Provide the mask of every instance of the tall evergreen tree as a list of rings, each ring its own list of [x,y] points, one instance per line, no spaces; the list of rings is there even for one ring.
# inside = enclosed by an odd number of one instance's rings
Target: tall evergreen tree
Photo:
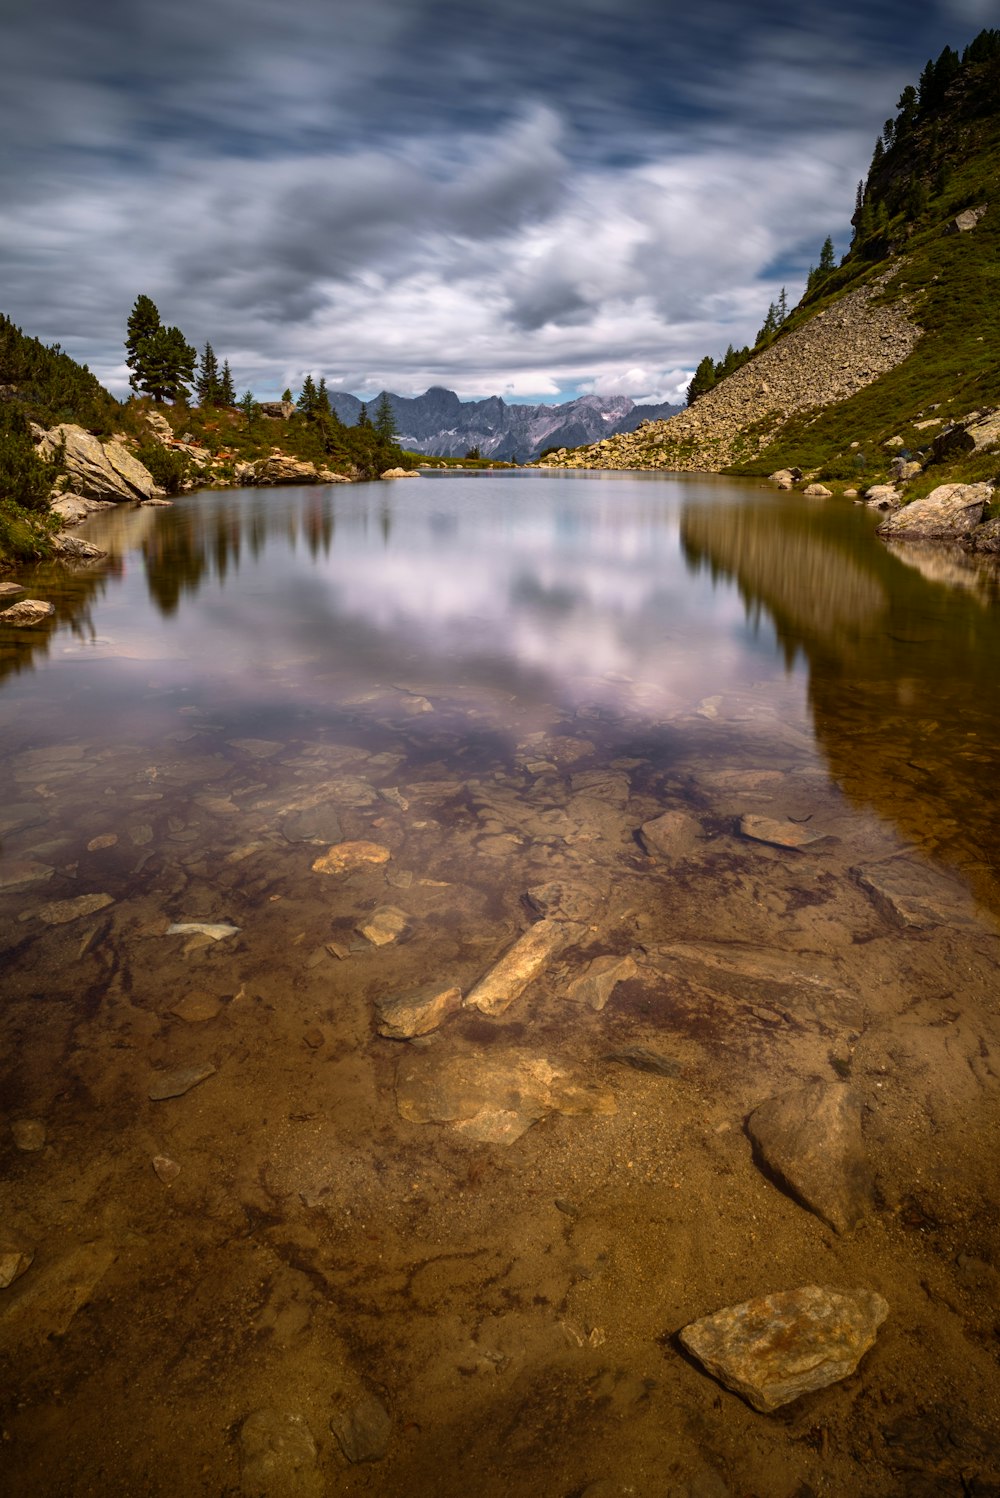
[[[130,386],[138,392],[143,388],[143,351],[150,340],[161,328],[160,316],[157,307],[147,295],[140,294],[136,299],[128,319],[126,335],[127,364],[131,371]]]
[[[312,419],[316,414],[317,410],[318,392],[311,373],[307,373],[304,379],[301,391],[296,403],[298,411],[307,419]]]
[[[156,402],[186,398],[189,384],[193,381],[197,353],[177,327],[162,327],[157,308],[147,296],[139,295],[128,320],[126,338],[127,362],[131,370],[130,385],[139,392],[152,395]]]
[[[383,391],[378,402],[374,424],[376,434],[381,442],[388,445],[394,441],[396,434],[396,425],[388,393]]]
[[[357,426],[364,429],[370,429],[372,424],[369,417],[366,403],[362,403],[358,417]]]
[[[234,406],[236,402],[236,390],[228,359],[224,361],[220,378],[219,397],[219,403],[226,406]]]
[[[319,414],[328,416],[332,413],[332,409],[327,388],[325,376],[320,379],[316,395],[316,407]]]
[[[260,414],[260,408],[252,392],[248,389],[239,400],[238,407],[246,419],[248,433],[252,431],[253,424]]]
[[[711,357],[707,354],[697,366],[695,373],[687,389],[687,402],[689,406],[701,395],[713,387],[716,382],[715,365]]]
[[[827,236],[821,249],[819,264],[817,269],[821,275],[829,275],[836,267],[835,252],[832,237]]]
[[[211,343],[206,341],[201,357],[196,382],[196,388],[200,405],[207,406],[219,404],[221,399],[221,382],[217,360]]]

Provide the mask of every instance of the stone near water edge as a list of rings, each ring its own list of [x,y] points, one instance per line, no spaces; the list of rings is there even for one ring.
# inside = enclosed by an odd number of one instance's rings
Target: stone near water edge
[[[57,556],[71,560],[90,561],[106,558],[109,554],[92,543],[88,542],[83,539],[64,532],[59,534],[52,538],[53,550]]]
[[[811,498],[825,498],[832,497],[832,492],[825,486],[819,483],[814,482],[807,485],[803,491],[804,497]]]
[[[805,826],[789,821],[783,821],[753,814],[745,814],[740,818],[739,829],[741,835],[749,839],[771,845],[794,850],[805,848],[824,840],[828,835],[811,831]]]
[[[335,1413],[330,1419],[330,1427],[337,1440],[346,1459],[353,1464],[382,1460],[387,1453],[392,1427],[391,1415],[376,1397],[366,1395]]]
[[[391,856],[390,850],[382,845],[367,841],[349,841],[337,844],[331,847],[326,854],[319,856],[311,865],[313,871],[325,874],[338,874],[351,872],[357,869],[373,865],[380,865],[390,860]]]
[[[30,628],[35,627],[54,617],[55,613],[54,605],[44,601],[32,599],[23,599],[0,611],[0,625],[8,625],[20,628]]]
[[[305,1418],[297,1413],[265,1408],[256,1410],[246,1417],[240,1431],[240,1490],[245,1498],[322,1498],[327,1488],[318,1466],[317,1446]]]
[[[530,1053],[492,1048],[444,1057],[409,1051],[398,1063],[396,1079],[396,1104],[401,1117],[410,1122],[447,1124],[474,1142],[513,1145],[532,1125],[552,1113],[613,1115],[618,1109],[612,1094],[567,1066]]]
[[[851,875],[870,898],[881,916],[903,929],[921,930],[940,925],[972,925],[975,918],[974,907],[966,890],[954,880],[911,860],[891,859],[883,863],[851,868]]]
[[[602,1011],[619,983],[639,977],[639,967],[632,956],[619,956],[608,954],[592,960],[583,974],[571,982],[566,991],[567,997],[577,1003],[586,1004],[595,1011]]]
[[[92,914],[114,903],[112,895],[95,893],[60,901],[51,902],[39,908],[34,914],[47,925],[53,926],[67,924],[81,917]]]
[[[210,994],[194,993],[183,996],[171,1005],[168,1012],[187,1023],[199,1023],[216,1018],[222,1009],[222,1000]]]
[[[177,1162],[168,1157],[162,1155],[158,1155],[152,1158],[152,1167],[158,1178],[165,1184],[170,1184],[176,1179],[180,1172],[181,1167]]]
[[[30,1268],[34,1258],[34,1252],[0,1243],[0,1289],[6,1289]]]
[[[804,1394],[829,1386],[854,1372],[865,1353],[870,1349],[890,1308],[882,1296],[868,1289],[840,1290],[812,1285],[764,1296],[722,1310],[688,1325],[678,1334],[682,1345],[720,1382],[743,1397],[758,1412],[770,1413]]]
[[[378,906],[366,920],[358,923],[355,928],[360,935],[376,946],[388,945],[396,941],[406,929],[408,918],[404,912],[394,906]]]
[[[640,839],[648,855],[681,861],[695,851],[696,844],[703,836],[701,824],[691,815],[683,811],[676,810],[667,812],[643,824],[640,829]]]
[[[44,1147],[47,1137],[46,1125],[40,1120],[27,1118],[14,1120],[10,1126],[11,1135],[17,1149],[23,1152],[35,1152],[40,1150]]]
[[[529,928],[471,990],[465,1001],[466,1007],[474,1007],[489,1015],[501,1014],[521,995],[532,980],[561,948],[565,946],[581,930],[576,924],[545,919]]]
[[[191,1066],[160,1074],[151,1082],[147,1095],[151,1101],[160,1101],[184,1095],[216,1072],[216,1067],[210,1063],[200,1067]]]
[[[959,540],[968,535],[981,523],[984,510],[994,494],[992,486],[986,483],[952,483],[938,486],[926,497],[914,501],[889,515],[878,527],[877,534],[881,537],[932,540]]]
[[[461,988],[451,987],[439,990],[432,985],[414,994],[386,996],[376,1000],[378,1033],[387,1038],[404,1040],[431,1033],[439,1027],[447,1017],[462,1007]]]
[[[813,1082],[766,1101],[750,1114],[746,1129],[768,1170],[804,1205],[837,1233],[849,1232],[863,1219],[872,1202],[872,1178],[862,1135],[860,1104],[848,1084]]]
[[[116,846],[119,841],[118,835],[114,833],[107,833],[96,836],[88,841],[87,845],[87,851],[92,852],[104,850]]]
[[[4,581],[0,583],[0,602],[9,598],[15,598],[25,592],[24,586],[8,581]]]
[[[864,495],[866,507],[882,511],[898,509],[902,501],[902,496],[893,484],[880,484],[871,486],[866,490]]]

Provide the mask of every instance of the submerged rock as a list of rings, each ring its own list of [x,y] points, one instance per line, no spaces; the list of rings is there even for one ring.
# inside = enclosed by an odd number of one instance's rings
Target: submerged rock
[[[238,934],[240,927],[227,923],[193,922],[180,922],[169,925],[166,935],[202,935],[214,941],[219,941]]]
[[[30,1268],[34,1258],[33,1252],[0,1243],[0,1289],[6,1289]]]
[[[880,864],[854,868],[850,871],[858,884],[870,897],[881,914],[896,925],[916,930],[948,924],[968,925],[975,919],[972,904],[964,888],[955,881],[925,866],[906,859],[892,859]]]
[[[532,980],[561,948],[578,932],[579,928],[571,923],[544,919],[528,929],[467,995],[466,1004],[490,1015],[502,1014],[521,994]]]
[[[318,1466],[317,1447],[306,1420],[299,1414],[264,1408],[247,1415],[240,1432],[241,1493],[247,1498],[321,1498],[327,1488]]]
[[[660,816],[643,824],[640,830],[640,839],[647,854],[673,860],[681,860],[689,856],[694,850],[697,842],[703,835],[700,823],[692,816],[682,811],[667,811]]]
[[[794,1197],[840,1234],[855,1227],[870,1207],[872,1179],[861,1131],[861,1107],[848,1084],[815,1082],[766,1101],[750,1115],[746,1128],[768,1169],[785,1185]]]
[[[111,895],[100,893],[96,893],[59,901],[51,902],[39,908],[36,914],[46,924],[51,926],[67,924],[79,918],[99,911],[114,903]]]
[[[637,1070],[669,1078],[680,1076],[683,1068],[676,1060],[646,1047],[636,1045],[617,1049],[606,1053],[601,1057],[604,1060],[625,1065]]]
[[[525,898],[530,908],[541,916],[581,922],[586,922],[591,918],[601,898],[597,890],[587,883],[580,881],[555,880],[530,888],[526,893]]]
[[[631,956],[619,956],[608,954],[592,960],[584,972],[567,987],[567,997],[576,1002],[586,1004],[595,1011],[603,1010],[615,988],[622,982],[631,980],[639,975],[638,965]]]
[[[363,1396],[352,1405],[336,1413],[330,1420],[330,1427],[337,1440],[346,1459],[353,1464],[381,1460],[387,1453],[392,1425],[391,1416],[379,1400],[372,1396]]]
[[[311,867],[313,871],[328,874],[337,874],[349,872],[370,865],[378,865],[389,861],[391,854],[388,848],[373,842],[363,841],[349,841],[336,844],[314,861]]]
[[[793,822],[752,814],[741,816],[739,827],[740,834],[752,840],[788,849],[802,849],[823,840],[826,834],[808,830],[806,826]]]
[[[355,928],[364,938],[376,946],[382,946],[395,942],[406,929],[408,918],[405,912],[395,907],[387,905],[378,907],[365,921],[359,922]]]
[[[40,1120],[27,1118],[14,1120],[11,1124],[11,1134],[17,1149],[23,1152],[36,1152],[42,1149],[46,1143],[47,1135],[46,1125]]]
[[[762,1297],[724,1309],[688,1325],[679,1333],[682,1345],[714,1376],[730,1389],[742,1395],[754,1409],[768,1414],[806,1393],[823,1388],[851,1374],[875,1341],[877,1330],[890,1310],[882,1296],[865,1289],[843,1291],[811,1285]]]
[[[459,987],[451,987],[440,990],[431,986],[413,994],[382,997],[376,1001],[378,1014],[377,1027],[379,1035],[395,1039],[407,1039],[430,1033],[438,1028],[447,1017],[462,1007],[462,995]]]
[[[614,1114],[617,1110],[613,1094],[580,1076],[569,1067],[529,1053],[491,1049],[446,1057],[418,1052],[400,1060],[395,1081],[398,1113],[407,1121],[419,1123],[447,1123],[471,1141],[511,1145],[535,1123],[553,1112],[568,1114]]]
[[[216,1072],[216,1067],[210,1063],[202,1066],[189,1066],[158,1075],[149,1086],[148,1098],[153,1101],[164,1100],[184,1095]]]

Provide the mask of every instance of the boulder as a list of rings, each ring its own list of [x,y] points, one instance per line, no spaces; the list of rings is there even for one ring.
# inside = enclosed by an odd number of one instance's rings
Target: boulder
[[[777,484],[780,489],[791,489],[795,481],[795,475],[791,469],[782,469],[776,471],[769,475],[769,480]]]
[[[932,448],[934,458],[939,461],[970,453],[986,451],[995,447],[1000,443],[1000,410],[986,413],[972,413],[962,421],[951,425],[933,439]]]
[[[64,525],[74,525],[80,523],[93,513],[113,507],[112,502],[92,499],[72,493],[64,493],[50,503],[50,511],[62,521]]]
[[[688,1325],[678,1334],[682,1344],[719,1382],[740,1395],[757,1411],[769,1414],[805,1393],[823,1388],[853,1373],[870,1347],[890,1308],[882,1296],[867,1289],[839,1290],[809,1285],[797,1289],[764,1296],[724,1309]]]
[[[632,956],[618,956],[609,954],[592,959],[583,975],[571,982],[567,990],[567,997],[576,1002],[585,1004],[595,1011],[603,1010],[614,990],[622,982],[639,977],[639,967]]]
[[[890,466],[890,471],[893,481],[897,483],[906,483],[923,471],[921,462],[913,460],[908,460],[900,456],[892,459]]]
[[[295,412],[295,404],[287,401],[259,402],[261,414],[267,418],[287,421],[291,419]]]
[[[867,507],[879,510],[896,509],[902,502],[901,496],[892,484],[871,486],[865,493],[865,499]]]
[[[760,1105],[748,1118],[747,1131],[764,1165],[795,1198],[839,1234],[851,1230],[865,1216],[871,1201],[872,1181],[862,1136],[860,1106],[848,1084],[816,1082],[780,1095]]]
[[[144,420],[154,439],[164,445],[174,440],[173,430],[165,416],[158,412],[150,411],[145,414]]]
[[[29,628],[37,626],[50,619],[55,615],[55,607],[50,603],[33,599],[24,599],[10,605],[0,613],[0,624],[9,625],[21,628]]]
[[[60,533],[52,539],[53,548],[57,556],[75,560],[94,560],[106,558],[109,554],[92,543],[86,541],[81,538],[64,533]]]
[[[73,490],[86,497],[119,502],[151,498],[158,490],[151,473],[120,443],[113,440],[104,443],[81,427],[64,423],[40,434],[38,441],[40,455],[50,460],[63,444],[62,460]]]
[[[438,1028],[447,1017],[461,1008],[462,999],[461,990],[456,987],[440,989],[435,985],[431,985],[413,994],[386,996],[376,1000],[378,1034],[393,1039],[408,1039],[430,1033]]]
[[[695,851],[696,845],[703,835],[700,823],[691,815],[683,811],[675,810],[666,812],[642,825],[639,836],[644,848],[649,855],[676,861],[683,860]]]
[[[982,520],[983,513],[993,494],[993,488],[987,483],[964,484],[954,483],[939,486],[928,496],[914,501],[890,515],[879,525],[877,533],[884,537],[926,540],[960,540],[975,530]]]
[[[396,467],[383,471],[380,476],[383,479],[393,479],[402,478],[417,477],[420,475],[414,470],[406,470],[399,467]]]
[[[943,232],[946,235],[953,235],[974,230],[986,212],[989,205],[985,204],[977,207],[964,210],[955,216],[946,226]]]
[[[316,484],[320,481],[315,464],[308,461],[301,461],[286,454],[273,453],[266,458],[257,460],[253,467],[255,474],[253,482],[260,486]]]
[[[814,482],[808,485],[803,492],[806,497],[823,498],[832,497],[832,492],[822,484]]]

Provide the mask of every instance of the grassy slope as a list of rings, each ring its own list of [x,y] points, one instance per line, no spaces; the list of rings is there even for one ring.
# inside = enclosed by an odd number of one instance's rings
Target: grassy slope
[[[792,464],[846,481],[855,471],[851,443],[858,442],[866,464],[859,476],[868,484],[885,476],[890,458],[900,449],[886,450],[882,444],[897,435],[914,454],[928,447],[937,427],[918,431],[913,423],[930,418],[959,419],[973,409],[1000,404],[1000,122],[994,117],[967,128],[964,154],[956,159],[946,190],[932,199],[898,258],[901,267],[885,292],[887,301],[905,296],[924,335],[914,352],[902,364],[848,400],[815,412],[799,413],[784,426],[777,440],[753,461],[729,471],[761,475]],[[798,326],[887,265],[885,260],[875,265],[849,264],[837,275],[837,291],[797,311],[788,326]],[[994,476],[999,461],[980,458],[934,468],[922,490],[951,478]],[[987,202],[991,208],[973,231],[945,236],[944,227],[962,207]],[[908,491],[916,498],[920,480]]]

